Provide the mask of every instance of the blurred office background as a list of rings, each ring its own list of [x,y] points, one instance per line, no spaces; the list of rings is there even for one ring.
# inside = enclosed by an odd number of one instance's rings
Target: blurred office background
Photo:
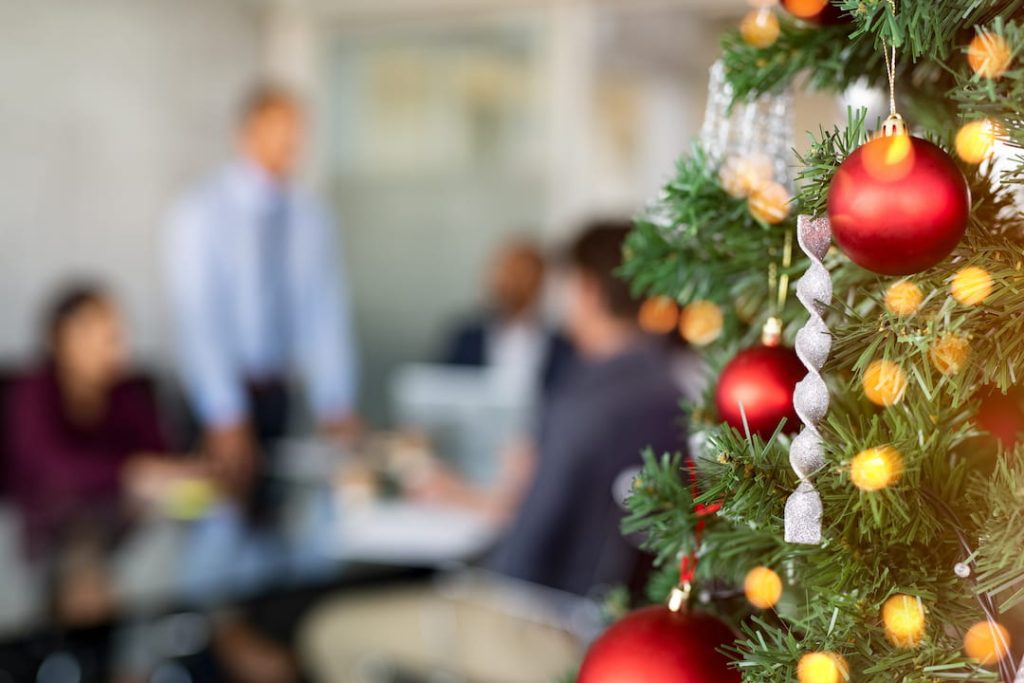
[[[717,55],[716,37],[746,8],[742,0],[550,0],[279,0],[94,0],[88,3],[51,0],[34,3],[0,2],[0,156],[4,161],[0,176],[0,296],[6,319],[0,330],[0,358],[21,358],[32,346],[41,299],[63,275],[95,272],[113,284],[126,303],[137,348],[146,359],[163,366],[172,351],[158,265],[160,223],[175,195],[229,154],[237,98],[247,85],[263,74],[296,85],[314,106],[314,135],[306,166],[309,182],[327,193],[342,223],[363,368],[361,406],[375,420],[387,419],[384,379],[398,361],[436,356],[442,328],[479,299],[478,278],[488,252],[505,235],[526,232],[554,245],[588,215],[632,214],[656,189],[701,124],[708,67]],[[822,118],[817,105],[802,128],[815,127]]]

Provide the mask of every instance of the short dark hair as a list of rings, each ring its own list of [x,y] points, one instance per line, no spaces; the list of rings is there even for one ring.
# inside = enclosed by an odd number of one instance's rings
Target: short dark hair
[[[84,280],[64,284],[51,298],[46,310],[43,326],[43,333],[45,344],[48,348],[52,348],[62,328],[67,321],[87,306],[102,303],[109,299],[109,294],[106,288],[96,282]]]
[[[301,106],[300,100],[292,90],[285,86],[274,82],[260,82],[250,88],[240,102],[238,113],[238,120],[240,125],[244,125],[255,116],[275,107],[288,107],[297,108]]]
[[[567,260],[571,266],[582,271],[597,282],[608,311],[616,317],[635,319],[641,302],[632,296],[628,283],[618,275],[616,271],[622,263],[624,242],[633,225],[628,220],[600,220],[588,223],[569,248]]]

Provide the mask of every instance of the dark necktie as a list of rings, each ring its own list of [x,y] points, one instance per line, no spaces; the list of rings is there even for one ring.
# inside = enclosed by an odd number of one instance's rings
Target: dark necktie
[[[288,207],[286,195],[278,192],[274,196],[261,223],[260,248],[260,275],[263,295],[262,308],[261,342],[258,346],[263,350],[264,360],[268,365],[267,370],[280,370],[288,354],[289,321],[287,288],[288,238]]]

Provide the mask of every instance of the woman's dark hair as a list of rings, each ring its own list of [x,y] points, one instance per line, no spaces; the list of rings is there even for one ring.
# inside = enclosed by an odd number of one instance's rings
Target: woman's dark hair
[[[109,298],[106,289],[94,282],[80,281],[63,286],[51,299],[46,312],[43,325],[43,334],[45,345],[51,351],[61,329],[70,318],[88,306],[104,302]]]
[[[568,264],[582,271],[596,281],[607,309],[614,316],[625,319],[636,319],[641,302],[632,296],[628,283],[616,273],[622,262],[624,242],[632,227],[630,222],[623,220],[605,220],[588,223],[570,247],[567,256]]]

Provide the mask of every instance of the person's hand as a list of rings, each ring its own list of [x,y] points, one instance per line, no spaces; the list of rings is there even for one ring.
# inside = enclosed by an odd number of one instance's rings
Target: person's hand
[[[211,468],[208,462],[186,454],[176,455],[153,453],[139,453],[132,456],[124,465],[121,472],[122,488],[129,499],[150,504],[159,504],[165,500],[170,490],[181,480],[207,480],[211,478]]]
[[[472,507],[475,502],[474,490],[464,480],[455,473],[435,461],[431,466],[420,469],[414,476],[409,476],[403,483],[406,495],[415,500],[434,503],[444,503],[461,506]]]
[[[501,457],[502,466],[497,478],[490,486],[478,487],[460,477],[442,464],[436,461],[404,482],[406,494],[411,498],[428,502],[441,502],[458,506],[477,512],[496,524],[506,524],[517,511],[526,490],[532,481],[535,467],[535,457],[532,443],[524,439],[517,439],[508,444],[503,450]]]
[[[243,422],[235,425],[211,428],[207,431],[204,446],[214,475],[220,482],[227,493],[241,498],[246,496],[259,470],[260,464],[260,456],[256,441],[249,426]]]
[[[322,421],[319,426],[319,433],[328,440],[339,441],[346,444],[350,444],[358,439],[366,429],[361,417],[355,413],[330,418]]]

